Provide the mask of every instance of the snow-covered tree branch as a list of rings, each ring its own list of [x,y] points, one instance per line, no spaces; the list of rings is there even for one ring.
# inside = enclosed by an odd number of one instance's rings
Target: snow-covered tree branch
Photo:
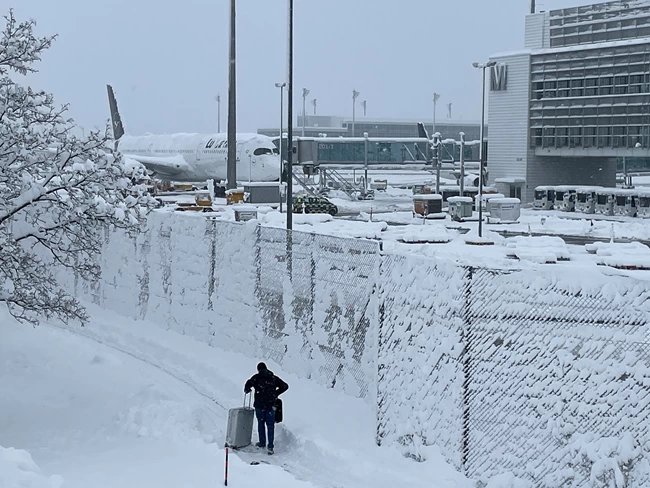
[[[67,106],[57,107],[51,94],[21,86],[13,77],[36,71],[34,64],[52,44],[55,36],[39,38],[34,35],[34,20],[18,23],[10,10],[0,40],[0,301],[7,305],[11,314],[20,320],[37,323],[39,316],[86,321],[87,316],[83,307],[57,284],[53,271],[56,266],[74,268],[84,279],[98,279],[100,271],[93,258],[101,251],[101,231],[108,225],[137,232],[142,226],[145,211],[153,202],[140,182],[147,176],[142,166],[127,166],[121,156],[111,151],[108,127],[103,131],[94,131],[82,140],[73,134],[74,121],[65,118]]]

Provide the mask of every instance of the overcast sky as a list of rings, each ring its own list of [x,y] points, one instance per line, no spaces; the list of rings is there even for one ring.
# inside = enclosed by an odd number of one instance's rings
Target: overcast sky
[[[361,92],[358,101],[367,100],[368,117],[432,119],[432,92],[441,93],[437,113],[438,120],[446,117],[446,105],[451,102],[453,119],[478,120],[480,116],[480,73],[470,66],[473,61],[485,61],[491,53],[523,48],[524,20],[529,8],[529,0],[295,0],[295,111],[301,110],[301,88],[310,88],[309,101],[316,97],[319,114],[351,116],[353,88]],[[35,18],[39,34],[59,34],[58,40],[46,55],[32,84],[54,93],[58,102],[71,104],[71,115],[84,127],[103,126],[109,115],[105,84],[113,84],[127,132],[135,136],[147,132],[215,132],[217,127],[216,93],[222,96],[222,132],[226,126],[228,57],[229,0],[0,0],[3,13],[13,6],[18,19]],[[273,84],[286,78],[286,0],[238,0],[238,132],[255,131],[260,127],[277,126],[279,117],[279,91]],[[553,9],[585,3],[574,0],[538,0],[538,9]]]

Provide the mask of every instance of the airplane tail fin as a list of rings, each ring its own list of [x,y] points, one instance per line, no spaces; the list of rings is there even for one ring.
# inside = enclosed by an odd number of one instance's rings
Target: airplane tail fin
[[[418,130],[418,136],[419,138],[423,138],[430,139],[430,138],[426,129],[423,123],[419,123],[417,124]]]
[[[108,97],[111,116],[113,133],[114,140],[117,141],[124,135],[124,129],[122,121],[119,112],[116,99],[112,87],[109,85],[107,85]]]

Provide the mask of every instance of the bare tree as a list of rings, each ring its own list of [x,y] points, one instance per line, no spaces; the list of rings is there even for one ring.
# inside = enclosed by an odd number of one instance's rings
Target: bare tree
[[[12,11],[5,17],[6,25],[0,36],[0,301],[6,304],[10,313],[19,320],[37,324],[39,317],[86,321],[88,316],[83,306],[56,282],[56,267],[74,268],[84,279],[98,279],[100,271],[95,258],[101,251],[101,233],[106,226],[123,228],[135,232],[142,228],[145,211],[152,203],[144,185],[138,184],[147,174],[141,165],[126,165],[121,156],[111,150],[108,127],[103,131],[95,131],[82,138],[75,136],[74,121],[65,118],[68,106],[57,107],[51,94],[21,86],[13,79],[35,71],[34,65],[51,45],[56,36],[38,38],[33,34],[34,20],[18,23]]]

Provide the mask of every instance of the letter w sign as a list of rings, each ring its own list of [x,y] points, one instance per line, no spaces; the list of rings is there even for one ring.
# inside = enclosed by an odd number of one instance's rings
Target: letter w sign
[[[491,67],[490,76],[490,91],[505,91],[507,84],[507,65],[503,64],[498,64]]]

